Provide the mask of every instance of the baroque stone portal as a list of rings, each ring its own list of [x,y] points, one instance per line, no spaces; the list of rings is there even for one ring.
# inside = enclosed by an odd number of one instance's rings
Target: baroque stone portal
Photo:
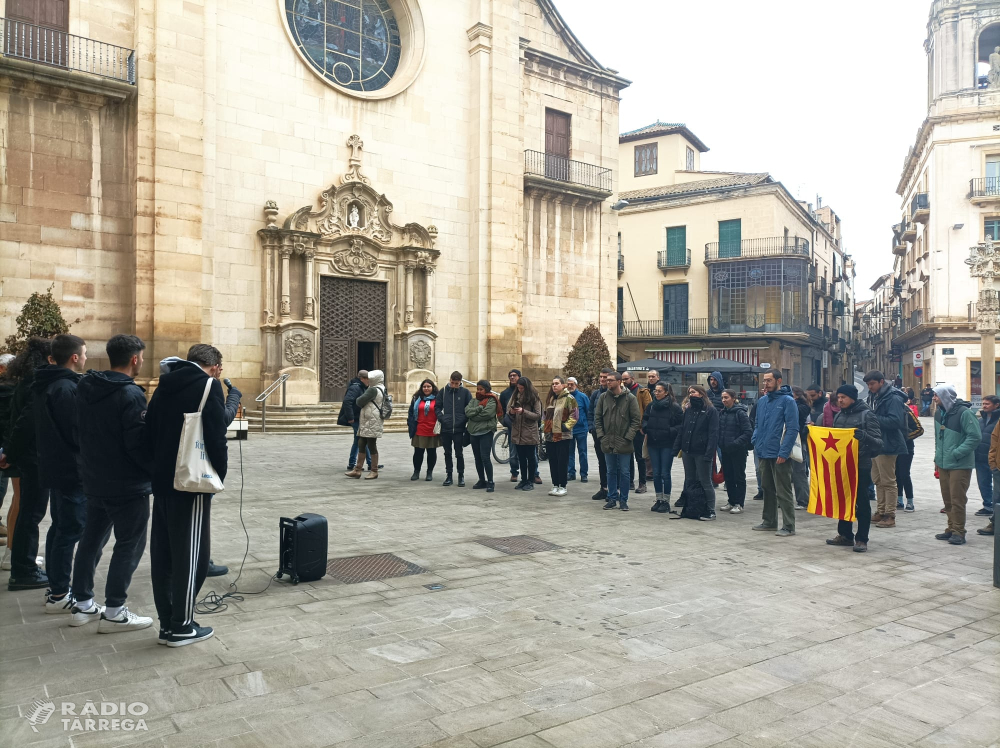
[[[345,371],[337,371],[337,377],[323,376],[323,368],[347,369],[359,363],[386,370],[389,389],[404,384],[411,367],[434,370],[434,273],[440,252],[434,247],[437,228],[410,222],[400,227],[392,222],[393,203],[374,189],[362,170],[363,141],[355,134],[346,141],[350,152],[347,171],[339,182],[322,191],[318,211],[310,205],[297,209],[278,224],[279,207],[271,200],[263,207],[266,227],[257,232],[263,251],[263,303],[261,327],[265,342],[261,385],[265,386],[283,373],[290,371],[289,402],[303,403],[318,402],[321,381],[340,381]],[[337,299],[340,315],[363,315],[385,332],[376,335],[369,324],[364,340],[354,340],[336,324],[322,325],[318,301],[321,277],[345,277],[386,286],[386,294],[357,293],[354,299]],[[376,298],[384,300],[368,309]],[[335,386],[324,391],[337,392]]]

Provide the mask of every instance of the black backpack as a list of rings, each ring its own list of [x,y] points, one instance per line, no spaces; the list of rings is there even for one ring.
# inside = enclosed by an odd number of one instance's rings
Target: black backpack
[[[698,520],[708,512],[708,502],[704,491],[700,484],[694,484],[683,489],[678,504],[683,506],[679,517]]]

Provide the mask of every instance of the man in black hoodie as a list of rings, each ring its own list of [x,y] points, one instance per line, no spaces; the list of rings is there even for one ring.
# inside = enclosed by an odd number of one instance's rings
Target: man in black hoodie
[[[455,370],[451,375],[448,386],[442,388],[437,395],[434,406],[437,419],[441,424],[440,438],[444,451],[446,474],[443,486],[453,485],[453,462],[452,449],[454,448],[454,459],[458,477],[458,486],[465,487],[464,476],[465,465],[463,451],[463,442],[467,421],[465,410],[472,397],[468,389],[463,386],[463,377],[461,372]]]
[[[154,495],[150,553],[154,598],[160,623],[159,642],[171,647],[182,646],[209,638],[214,633],[211,628],[198,626],[194,619],[195,600],[207,573],[210,550],[209,520],[212,495],[179,491],[174,488],[175,469],[185,413],[197,413],[209,378],[215,378],[202,411],[205,452],[219,478],[224,481],[227,472],[226,415],[222,386],[218,379],[222,370],[222,355],[216,348],[206,344],[196,344],[188,352],[186,362],[178,362],[160,377],[146,414],[146,439],[152,458],[152,487]]]
[[[86,362],[86,342],[75,335],[61,334],[53,339],[48,364],[37,369],[32,387],[35,400],[34,413],[39,480],[42,489],[49,489],[51,525],[46,536],[46,567],[50,588],[45,604],[46,613],[70,613],[74,602],[70,587],[73,558],[76,545],[83,533],[86,516],[86,500],[78,469],[79,444],[76,429],[76,404],[77,386]]]
[[[505,415],[508,411],[508,404],[511,397],[516,389],[516,383],[521,377],[521,371],[516,369],[511,369],[508,374],[509,386],[499,393],[499,403]],[[517,482],[519,470],[519,462],[513,444],[510,440],[511,436],[511,427],[507,426],[508,443],[510,446],[510,456],[509,464],[511,475],[510,482]]]
[[[590,395],[590,403],[588,415],[588,420],[595,445],[595,451],[598,461],[600,484],[600,489],[591,498],[595,500],[607,500],[607,465],[606,458],[601,446],[601,440],[596,436],[595,413],[597,402],[608,389],[607,383],[609,375],[615,375],[615,369],[605,368],[599,374],[599,387],[592,391]]]
[[[133,381],[143,365],[144,343],[135,335],[116,335],[108,341],[106,348],[111,367],[110,371],[90,371],[77,385],[77,427],[79,438],[81,479],[87,499],[86,525],[76,555],[72,586],[75,603],[71,612],[70,626],[80,626],[98,620],[98,632],[105,633],[142,629],[152,625],[152,618],[139,616],[127,609],[125,603],[132,576],[145,550],[149,515],[150,467],[144,441],[144,422],[147,405],[144,390]],[[115,543],[107,574],[105,607],[94,602],[94,579],[96,567],[113,528]]]

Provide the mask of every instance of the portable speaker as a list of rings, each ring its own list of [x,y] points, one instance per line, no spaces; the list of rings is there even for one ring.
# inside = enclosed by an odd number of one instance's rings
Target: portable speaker
[[[325,576],[327,567],[328,529],[326,518],[320,515],[308,513],[297,516],[293,519],[282,517],[279,521],[279,569],[276,575],[279,579],[285,574],[289,575],[293,583],[315,581]]]

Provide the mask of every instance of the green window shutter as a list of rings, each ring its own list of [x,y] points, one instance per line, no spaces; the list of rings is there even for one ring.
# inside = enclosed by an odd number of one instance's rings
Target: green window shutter
[[[741,219],[721,221],[719,221],[719,258],[726,258],[739,257],[741,254]]]
[[[686,226],[676,227],[668,228],[666,237],[667,247],[667,264],[671,267],[683,267],[686,263],[686,251],[687,247],[686,234]]]

